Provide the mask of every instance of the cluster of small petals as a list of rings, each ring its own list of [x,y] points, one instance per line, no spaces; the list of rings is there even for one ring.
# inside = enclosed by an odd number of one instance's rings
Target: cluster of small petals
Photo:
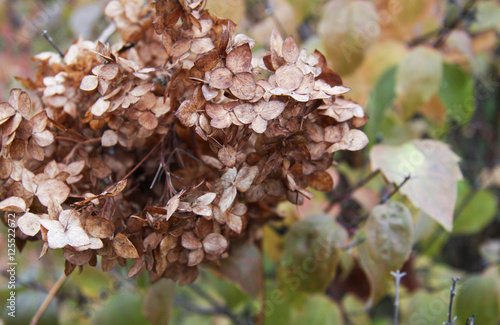
[[[283,39],[276,30],[271,34],[270,49],[260,60],[251,54],[256,41],[244,34],[236,34],[233,22],[207,13],[203,0],[169,1],[113,0],[108,3],[104,12],[114,23],[123,39],[114,45],[78,40],[69,47],[63,58],[54,53],[45,52],[35,56],[39,69],[34,79],[25,79],[22,84],[33,92],[12,89],[8,102],[0,104],[0,132],[2,139],[0,158],[1,211],[13,210],[19,213],[20,242],[35,238],[43,241],[42,256],[49,249],[63,249],[67,274],[77,266],[96,266],[98,257],[103,271],[108,271],[126,259],[135,260],[126,277],[134,277],[146,268],[153,282],[165,277],[186,285],[197,278],[199,264],[216,263],[231,256],[230,246],[258,238],[259,226],[276,217],[273,207],[286,200],[298,205],[313,197],[311,189],[327,192],[333,189],[333,179],[327,171],[333,164],[333,153],[339,150],[358,150],[366,146],[368,139],[358,128],[368,120],[361,106],[345,97],[350,89],[344,86],[339,76],[326,66],[326,61],[318,51],[308,56],[291,35]],[[270,72],[262,75],[261,67]]]

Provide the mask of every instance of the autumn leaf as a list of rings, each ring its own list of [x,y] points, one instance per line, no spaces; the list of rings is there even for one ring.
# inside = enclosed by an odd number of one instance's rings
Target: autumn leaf
[[[448,231],[452,230],[454,208],[457,197],[457,182],[462,179],[462,174],[458,165],[460,159],[445,143],[435,140],[414,140],[414,141],[395,147],[384,145],[375,145],[370,152],[370,159],[373,170],[380,169],[386,178],[391,182],[401,184],[406,177],[411,177],[400,190],[401,193],[406,195],[414,205],[422,210],[438,222]]]
[[[367,222],[364,227],[364,235],[367,240],[358,247],[359,257],[361,265],[370,282],[371,288],[370,300],[368,301],[368,305],[374,305],[386,294],[388,281],[391,277],[390,272],[401,268],[410,255],[413,241],[413,222],[410,210],[404,204],[397,202],[390,202],[374,207],[371,212]]]

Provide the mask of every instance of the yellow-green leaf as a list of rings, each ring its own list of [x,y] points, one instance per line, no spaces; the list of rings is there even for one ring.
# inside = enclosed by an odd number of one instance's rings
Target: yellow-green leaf
[[[457,182],[463,178],[458,163],[460,159],[445,143],[435,140],[415,140],[399,146],[375,145],[370,152],[370,158],[373,170],[380,169],[386,178],[391,182],[399,184],[408,176],[412,177],[399,191],[408,197],[412,203],[441,224],[446,230],[451,231],[453,220],[453,213],[457,195]]]
[[[358,247],[359,256],[362,267],[369,280],[371,287],[371,292],[369,304],[374,304],[387,293],[387,286],[391,277],[390,272],[401,268],[410,255],[412,246],[413,236],[413,225],[411,212],[404,204],[397,202],[389,202],[373,208],[367,221],[364,228],[365,242]]]
[[[441,54],[436,50],[432,48],[424,46],[418,46],[410,51],[399,65],[396,77],[396,94],[402,109],[403,118],[409,118],[424,104],[430,100],[432,96],[438,92],[442,76],[442,61]]]

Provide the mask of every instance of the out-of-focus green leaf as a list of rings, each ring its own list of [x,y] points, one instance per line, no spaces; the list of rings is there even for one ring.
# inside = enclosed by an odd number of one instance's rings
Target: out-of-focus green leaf
[[[321,38],[325,48],[327,57],[331,61],[333,69],[342,74],[347,74],[355,70],[363,60],[365,51],[369,46],[375,42],[379,35],[379,28],[378,15],[374,3],[368,1],[350,0],[330,0],[324,7],[322,11],[323,15],[318,26],[318,33]],[[370,25],[370,29],[365,27]]]
[[[470,193],[471,189],[469,185],[465,181],[459,183],[458,189],[458,194],[457,207],[461,207],[462,204],[467,204],[453,222],[453,234],[461,235],[474,234],[484,229],[494,218],[498,209],[497,197],[491,192],[486,190],[482,190],[472,194]],[[463,201],[470,195],[473,195],[468,203]]]
[[[380,124],[384,116],[386,111],[392,104],[396,98],[395,87],[395,82],[397,67],[392,67],[385,71],[377,81],[370,95],[369,101],[366,108],[367,112],[370,117],[365,130],[369,138],[373,141],[377,132],[380,128]]]
[[[347,317],[351,324],[356,325],[371,325],[370,319],[368,314],[365,310],[363,302],[353,294],[348,293],[342,300],[342,305]]]
[[[278,299],[280,300],[275,300],[270,297],[266,294],[265,306],[264,315],[264,325],[286,324],[290,324],[292,319],[292,308],[288,302],[289,301]]]
[[[476,18],[472,24],[471,23],[470,31],[474,33],[478,33],[490,29],[495,29],[500,30],[500,23],[499,25],[500,17],[500,4],[495,1],[479,1],[476,7],[477,9]]]
[[[149,320],[153,324],[162,325],[166,325],[170,324],[173,303],[176,291],[176,285],[171,279],[162,279],[155,283],[148,288],[144,298],[143,309],[143,313]]]
[[[457,296],[454,305],[454,313],[458,316],[457,323],[460,324],[465,324],[466,320],[474,314],[476,315],[475,324],[498,324],[500,317],[500,289],[494,280],[484,275],[472,275],[461,284],[459,283]]]
[[[439,90],[439,96],[445,107],[446,107],[448,118],[462,125],[468,123],[472,117],[475,109],[475,98],[473,81],[471,76],[458,66],[447,64],[443,64],[443,76]]]
[[[108,274],[103,272],[99,269],[95,268],[87,267],[79,274],[75,274],[67,280],[68,282],[72,282],[76,284],[78,288],[86,297],[93,298],[98,298],[102,291],[109,292],[113,287],[113,278]]]
[[[279,284],[282,289],[290,295],[293,295],[296,291],[311,292],[323,292],[334,277],[340,257],[339,247],[345,246],[347,238],[347,231],[335,221],[331,216],[324,214],[318,214],[296,222],[289,230],[285,238],[283,255],[278,272]]]
[[[105,324],[123,324],[146,325],[151,324],[147,318],[142,314],[143,302],[143,298],[138,293],[133,290],[127,289],[124,288],[113,295],[106,301],[101,306],[92,317],[92,324],[98,325]]]
[[[370,159],[373,170],[380,169],[386,178],[391,182],[401,184],[407,175],[411,177],[399,191],[408,197],[414,205],[439,222],[446,230],[452,231],[453,213],[457,196],[456,183],[463,178],[458,163],[460,159],[444,142],[430,140],[417,140],[395,147],[384,145],[375,145],[370,152]]]
[[[436,50],[429,47],[419,46],[414,48],[410,51],[399,65],[396,77],[396,92],[398,99],[401,104],[403,116],[406,119],[410,118],[421,106],[430,100],[432,96],[438,92],[442,77],[442,61],[441,54]]]
[[[422,290],[417,291],[408,299],[402,300],[401,305],[401,320],[400,324],[423,325],[434,324],[442,324],[446,319],[448,310],[449,296],[449,289],[447,285],[446,289],[436,293],[429,293]],[[448,281],[450,281],[448,276]]]
[[[309,295],[306,302],[301,310],[295,310],[293,317],[292,322],[287,324],[298,325],[328,325],[332,324],[339,325],[344,325],[342,314],[339,307],[331,300],[327,296],[317,294],[315,295]]]
[[[6,299],[10,299],[10,290],[5,290],[0,293],[0,297],[2,298],[2,310],[0,314],[1,318],[4,322],[5,325],[10,325],[29,324],[32,318],[42,304],[46,297],[46,293],[28,290],[29,291],[17,291],[15,296],[15,318],[8,315],[12,310],[8,308],[11,302]],[[40,319],[37,324],[42,325],[59,325],[57,305],[57,300],[52,300],[49,306]]]
[[[261,291],[263,281],[262,266],[262,257],[256,246],[243,243],[233,248],[229,258],[223,260],[221,264],[221,268],[216,270],[225,278],[238,284],[242,290],[248,294],[253,298],[259,298],[263,294]]]
[[[387,293],[387,289],[388,279],[391,277],[390,272],[401,268],[410,255],[412,246],[413,236],[413,224],[411,212],[404,204],[397,202],[389,202],[373,208],[367,221],[364,227],[364,233],[366,241],[358,247],[359,256],[361,265],[371,284],[371,292],[369,304],[374,304]]]

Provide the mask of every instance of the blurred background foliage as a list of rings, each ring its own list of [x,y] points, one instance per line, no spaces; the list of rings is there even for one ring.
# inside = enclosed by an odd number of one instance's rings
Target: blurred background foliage
[[[459,182],[452,231],[444,230],[442,220],[430,216],[406,196],[398,193],[391,197],[391,209],[400,209],[394,222],[411,222],[412,233],[396,233],[400,245],[391,248],[395,254],[407,248],[412,252],[402,269],[408,274],[402,280],[400,321],[404,324],[442,324],[447,318],[450,277],[460,276],[453,314],[458,316],[457,324],[463,324],[475,313],[477,324],[500,324],[500,215],[498,207],[500,198],[500,2],[477,0],[208,0],[207,7],[219,16],[229,18],[238,23],[238,30],[256,39],[256,52],[264,51],[272,30],[276,29],[284,36],[292,33],[302,47],[319,50],[326,55],[331,67],[341,74],[345,85],[353,89],[347,96],[363,105],[370,118],[364,129],[370,139],[369,149],[334,157],[342,163],[329,170],[335,180],[334,194],[317,194],[316,198],[300,207],[282,203],[279,208],[283,221],[264,226],[261,247],[244,246],[217,270],[204,269],[194,285],[179,287],[167,280],[151,285],[145,274],[133,279],[125,279],[128,268],[116,268],[107,274],[86,266],[81,273],[71,275],[50,305],[39,324],[169,324],[286,324],[393,324],[394,286],[390,277],[377,271],[394,261],[374,261],[372,265],[360,264],[360,255],[371,253],[356,247],[370,238],[370,229],[349,222],[363,216],[387,196],[390,185],[378,173],[356,188],[370,174],[374,145],[405,145],[419,139],[434,139],[448,144],[459,157],[464,179]],[[1,102],[11,88],[20,86],[13,76],[29,76],[34,68],[30,56],[52,48],[39,34],[45,28],[62,50],[66,49],[78,35],[94,40],[109,24],[101,12],[107,1],[76,0],[4,1],[0,2],[0,72]],[[6,315],[7,281],[5,248],[1,250],[0,305],[3,324],[27,324],[64,268],[61,252],[50,252],[39,261],[40,241],[17,253],[17,317],[14,322]],[[343,236],[350,238],[352,245],[316,256],[317,248],[327,247]],[[453,201],[453,195],[447,192],[437,193],[430,188],[427,194],[437,201]],[[382,294],[370,304],[376,286]],[[3,226],[0,242],[6,243],[6,232]],[[394,214],[392,210],[380,212],[382,216]]]

